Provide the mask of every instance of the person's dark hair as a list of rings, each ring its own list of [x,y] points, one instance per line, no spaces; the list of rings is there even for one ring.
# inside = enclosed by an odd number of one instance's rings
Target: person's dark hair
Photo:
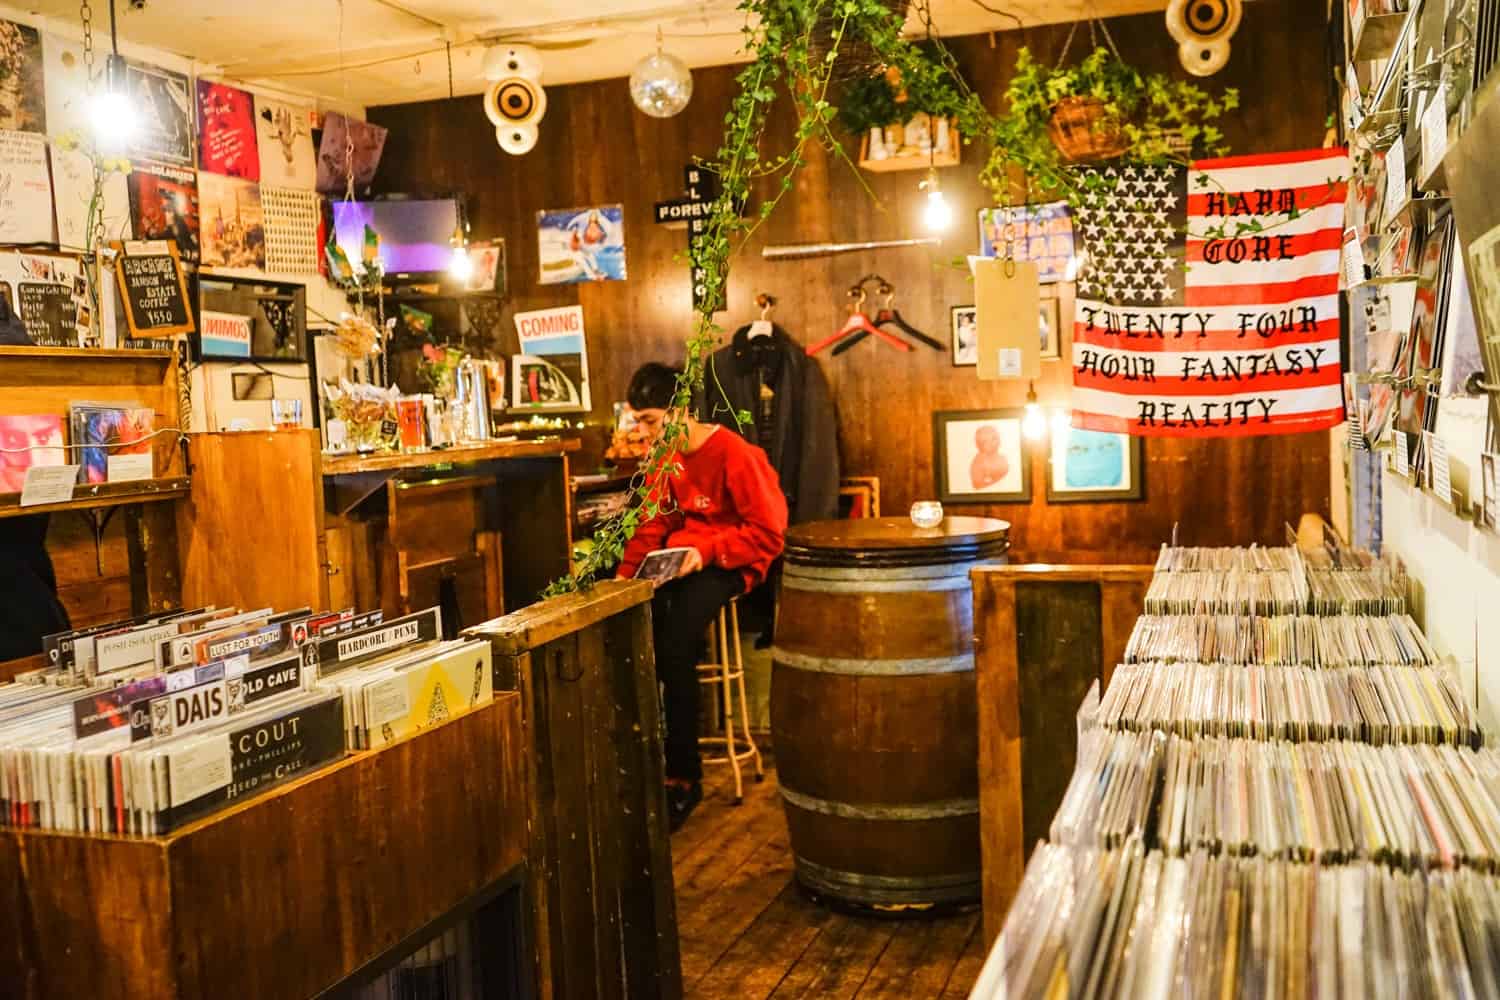
[[[635,372],[630,382],[626,398],[631,408],[635,410],[654,409],[670,409],[674,403],[677,381],[682,374],[682,369],[656,362],[643,365]]]

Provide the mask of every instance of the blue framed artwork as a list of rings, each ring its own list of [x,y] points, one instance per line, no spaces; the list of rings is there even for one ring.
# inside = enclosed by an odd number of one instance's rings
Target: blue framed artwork
[[[1047,482],[1046,497],[1049,503],[1141,500],[1144,496],[1142,471],[1143,439],[1129,435],[1067,427],[1053,430]]]

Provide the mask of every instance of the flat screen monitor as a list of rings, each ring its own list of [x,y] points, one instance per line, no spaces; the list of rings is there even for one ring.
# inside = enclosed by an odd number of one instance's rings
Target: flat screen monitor
[[[436,200],[400,200],[353,202],[337,201],[332,204],[335,238],[357,274],[363,272],[363,247],[366,224],[380,236],[380,256],[385,275],[396,278],[431,278],[447,271],[452,251],[451,241],[459,220],[459,206],[455,199]]]

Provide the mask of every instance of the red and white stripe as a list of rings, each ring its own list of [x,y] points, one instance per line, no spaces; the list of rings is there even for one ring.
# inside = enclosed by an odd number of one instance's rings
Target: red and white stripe
[[[1073,343],[1075,427],[1150,436],[1245,436],[1312,431],[1343,421],[1338,295],[1347,169],[1346,151],[1339,149],[1198,161],[1188,172],[1187,268],[1181,305],[1154,307],[1115,306],[1084,299],[1077,302]],[[1242,195],[1249,210],[1260,206],[1255,192],[1293,190],[1300,215],[1291,221],[1281,214],[1208,216],[1213,191],[1232,203]],[[1290,258],[1229,261],[1223,240],[1210,239],[1221,229],[1228,240],[1270,237]],[[1240,223],[1260,222],[1263,232],[1238,232]]]

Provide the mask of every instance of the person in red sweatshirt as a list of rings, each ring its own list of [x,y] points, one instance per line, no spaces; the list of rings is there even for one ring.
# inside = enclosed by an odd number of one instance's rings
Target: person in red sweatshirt
[[[667,796],[671,829],[677,829],[701,800],[701,763],[698,749],[699,685],[697,670],[706,631],[720,609],[734,597],[758,585],[783,549],[788,510],[777,476],[762,450],[737,434],[686,413],[686,435],[651,494],[662,504],[662,511],[640,525],[625,548],[618,576],[633,579],[642,561],[652,550],[675,547],[690,548],[678,577],[659,585],[652,602],[657,675],[665,690]],[[637,370],[626,395],[641,430],[654,441],[671,421],[679,369],[652,362]]]

